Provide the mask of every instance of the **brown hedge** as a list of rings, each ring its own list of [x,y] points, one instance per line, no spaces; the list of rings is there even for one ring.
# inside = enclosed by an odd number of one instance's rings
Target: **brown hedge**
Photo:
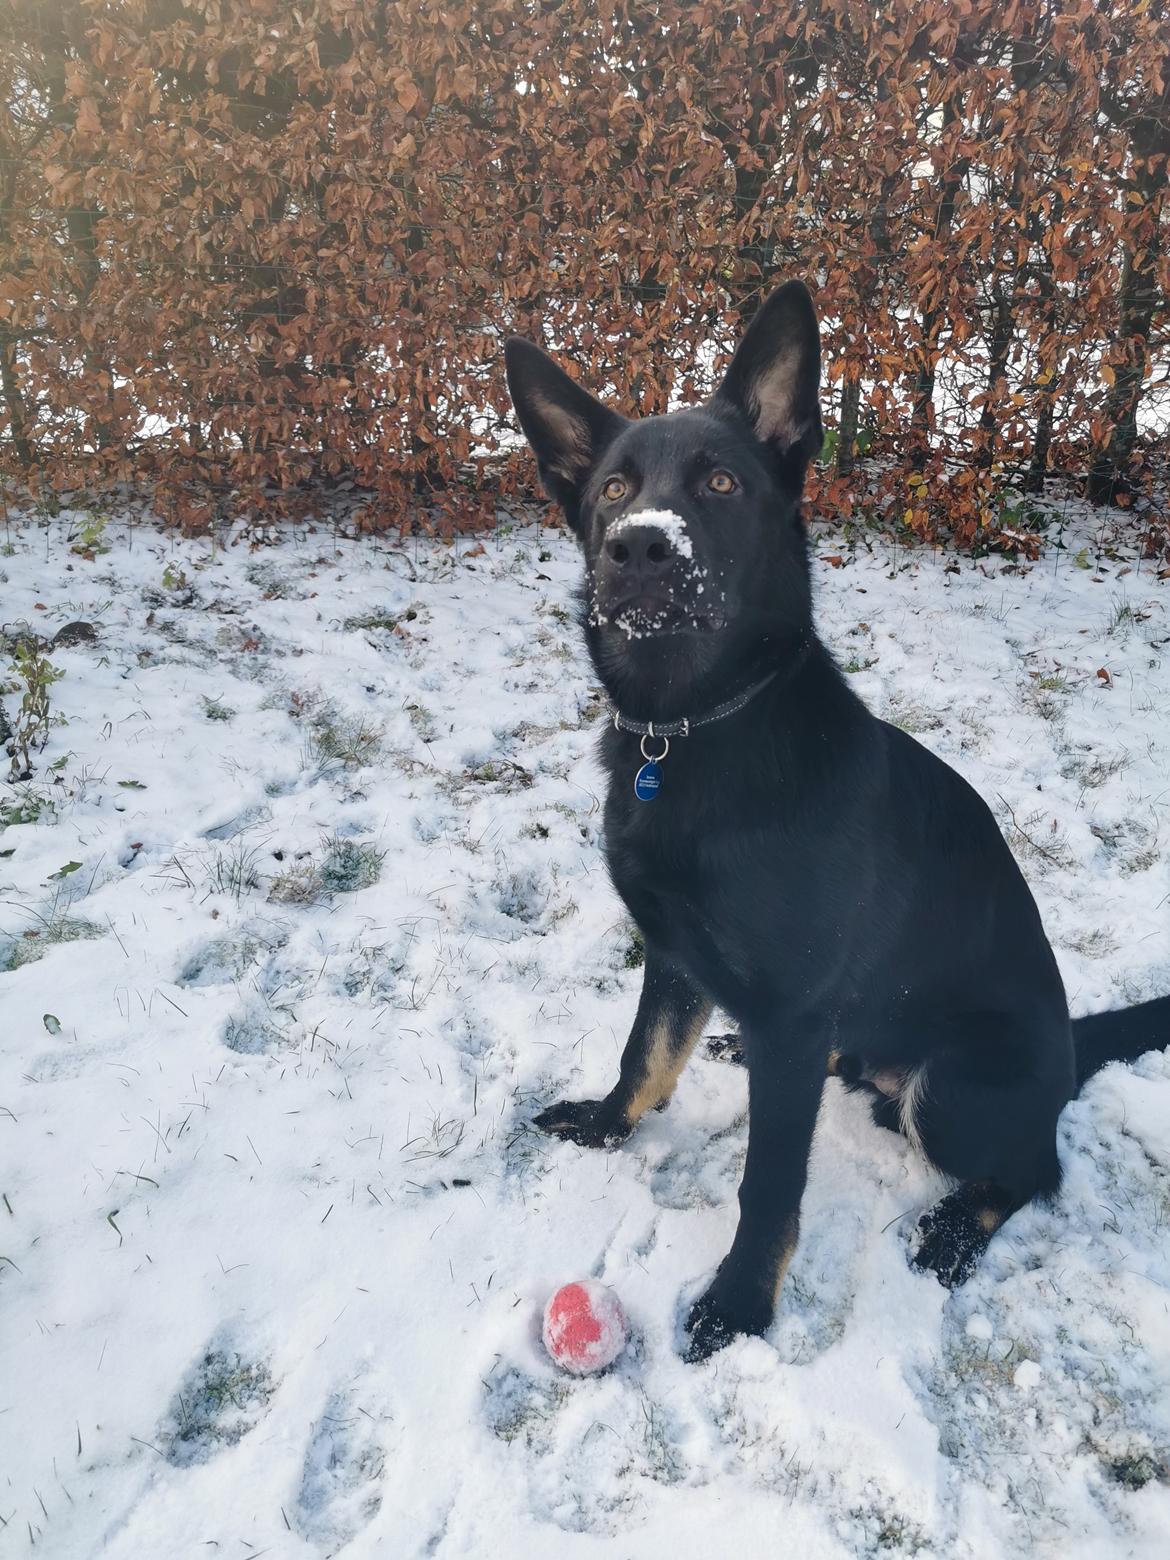
[[[0,126],[0,458],[9,476],[56,489],[150,482],[167,512],[192,525],[222,512],[283,513],[312,502],[322,483],[348,481],[367,494],[369,523],[397,524],[422,512],[483,519],[530,474],[508,451],[500,337],[518,329],[575,358],[589,383],[646,412],[702,393],[762,291],[791,273],[812,281],[826,325],[834,437],[818,479],[821,503],[893,515],[921,532],[976,543],[1020,519],[1008,491],[1038,490],[1052,469],[1077,476],[1098,501],[1141,492],[1155,438],[1139,433],[1139,407],[1156,433],[1168,367],[1170,88],[1168,0],[834,0],[730,7],[725,0],[400,0],[56,0],[9,0],[0,15],[4,116]]]

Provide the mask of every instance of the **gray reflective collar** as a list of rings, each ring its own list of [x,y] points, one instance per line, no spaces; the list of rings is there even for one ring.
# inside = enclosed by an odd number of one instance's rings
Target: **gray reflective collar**
[[[609,707],[615,729],[643,736],[664,738],[689,735],[692,730],[715,722],[737,713],[780,674],[781,668],[777,668],[735,696],[702,715],[692,718],[688,717],[668,722],[639,722],[623,715],[611,703]]]

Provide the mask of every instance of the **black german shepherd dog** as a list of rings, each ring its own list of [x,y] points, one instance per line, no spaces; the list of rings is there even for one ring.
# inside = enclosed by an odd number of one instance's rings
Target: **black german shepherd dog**
[[[506,351],[509,390],[548,494],[559,503],[584,552],[583,632],[613,707],[601,747],[609,778],[604,847],[613,881],[645,939],[644,987],[616,1085],[603,1100],[561,1101],[535,1118],[540,1129],[595,1147],[624,1140],[647,1108],[664,1106],[716,1003],[738,1022],[749,1075],[749,1140],[734,1244],[687,1318],[688,1359],[701,1360],[736,1336],[765,1332],[795,1243],[809,1150],[826,1071],[871,1096],[876,1122],[901,1132],[956,1184],[919,1222],[915,1262],[951,1286],[965,1279],[998,1226],[1031,1198],[1058,1190],[1057,1117],[1085,1078],[1103,1064],[1170,1043],[1170,998],[1070,1023],[1063,985],[1032,896],[986,804],[947,764],[863,707],[814,633],[801,499],[806,467],[821,445],[819,328],[808,289],[789,281],[759,309],[712,400],[700,407],[631,422],[589,395],[533,343],[512,337]]]

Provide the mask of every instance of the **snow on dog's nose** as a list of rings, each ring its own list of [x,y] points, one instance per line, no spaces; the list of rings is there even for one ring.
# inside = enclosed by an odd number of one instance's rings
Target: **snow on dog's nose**
[[[671,510],[646,508],[628,513],[607,527],[601,544],[594,609],[596,622],[608,620],[632,638],[648,632],[685,629],[707,631],[721,624],[720,604],[708,595],[705,583],[708,571],[697,564],[693,540],[684,518]]]
[[[607,528],[603,550],[607,558],[619,567],[624,567],[642,551],[651,568],[658,570],[670,563],[676,556],[689,560],[693,558],[693,544],[684,519],[670,510],[646,509],[629,513]]]

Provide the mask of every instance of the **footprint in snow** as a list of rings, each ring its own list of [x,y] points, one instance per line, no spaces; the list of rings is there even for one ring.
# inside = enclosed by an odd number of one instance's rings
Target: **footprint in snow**
[[[263,1055],[274,1051],[280,1047],[283,1041],[282,1033],[276,1022],[277,1012],[261,1001],[257,1001],[240,1011],[227,1016],[222,1034],[223,1044],[230,1050],[242,1055]]]
[[[710,1136],[682,1141],[665,1155],[654,1168],[649,1177],[649,1190],[657,1207],[675,1210],[703,1207],[717,1207],[734,1202],[746,1154],[746,1130],[742,1120],[737,1120],[727,1128]]]
[[[513,1365],[495,1372],[485,1384],[483,1412],[488,1429],[507,1450],[510,1475],[524,1481],[526,1505],[533,1517],[569,1532],[616,1536],[638,1522],[651,1489],[680,1482],[693,1473],[681,1448],[685,1430],[666,1406],[651,1399],[633,1378],[618,1370],[579,1380],[558,1376],[535,1377]]]
[[[330,1557],[351,1541],[374,1519],[382,1504],[385,1455],[383,1428],[386,1421],[359,1404],[350,1390],[344,1388],[332,1394],[310,1433],[301,1479],[290,1518],[293,1529],[307,1541],[320,1546],[323,1554]]]
[[[781,1359],[796,1364],[807,1364],[826,1350],[842,1336],[857,1300],[858,1270],[869,1232],[864,1216],[857,1206],[845,1206],[831,1217],[822,1215],[802,1221],[800,1239],[780,1294],[775,1323],[770,1336]]]
[[[163,1453],[172,1466],[187,1467],[206,1461],[225,1447],[237,1444],[264,1417],[276,1386],[265,1360],[253,1360],[225,1347],[212,1344],[192,1368],[177,1391],[159,1435]]]
[[[194,987],[237,983],[251,967],[283,946],[288,940],[288,928],[275,921],[255,921],[242,926],[233,933],[209,941],[190,955],[179,974],[178,984]]]

